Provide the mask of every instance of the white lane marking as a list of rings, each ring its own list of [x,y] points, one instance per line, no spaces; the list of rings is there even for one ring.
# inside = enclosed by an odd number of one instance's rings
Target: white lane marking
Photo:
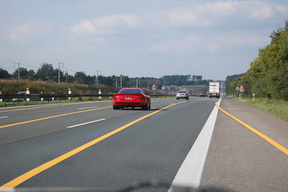
[[[77,109],[81,110],[86,109],[97,108],[99,106],[91,106],[93,107],[89,107],[77,108]]]
[[[203,170],[209,147],[216,120],[218,112],[218,108],[215,106],[212,111],[204,126],[202,130],[198,136],[194,144],[183,162],[174,179],[171,186],[168,191],[168,192],[172,192],[173,190],[173,186],[182,186],[194,188],[198,188],[200,184]],[[220,106],[221,98],[218,102]]]
[[[93,123],[103,121],[107,119],[105,118],[100,119],[96,120],[83,123],[69,126],[66,128],[72,128],[81,126]]]
[[[4,116],[0,117],[0,119],[4,119],[9,117],[7,116]]]

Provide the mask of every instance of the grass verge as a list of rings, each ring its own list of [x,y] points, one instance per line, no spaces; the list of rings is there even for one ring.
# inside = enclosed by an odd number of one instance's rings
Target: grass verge
[[[271,114],[275,116],[288,121],[288,101],[278,100],[265,99],[263,98],[255,99],[255,101],[251,100],[253,99],[244,98],[240,98],[242,99],[237,99],[239,100],[253,106]]]

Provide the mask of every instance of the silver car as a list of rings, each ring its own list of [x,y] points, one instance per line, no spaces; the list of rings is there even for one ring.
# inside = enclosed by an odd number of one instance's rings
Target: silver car
[[[25,101],[25,98],[22,96],[26,94],[26,91],[21,91],[16,94],[20,96],[16,98],[12,98],[12,101],[15,102],[20,102]]]
[[[177,93],[176,98],[177,100],[181,98],[183,98],[189,100],[189,96],[186,90],[179,90]]]

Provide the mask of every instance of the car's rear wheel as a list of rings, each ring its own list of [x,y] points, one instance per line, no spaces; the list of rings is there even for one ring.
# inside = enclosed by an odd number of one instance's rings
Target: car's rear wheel
[[[145,105],[147,106],[142,107],[142,109],[147,110],[149,110],[151,108],[151,104],[149,102]]]

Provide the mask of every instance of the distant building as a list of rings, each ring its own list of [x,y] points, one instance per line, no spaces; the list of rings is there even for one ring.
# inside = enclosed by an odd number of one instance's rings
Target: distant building
[[[202,76],[193,75],[192,77],[192,81],[202,81]]]

